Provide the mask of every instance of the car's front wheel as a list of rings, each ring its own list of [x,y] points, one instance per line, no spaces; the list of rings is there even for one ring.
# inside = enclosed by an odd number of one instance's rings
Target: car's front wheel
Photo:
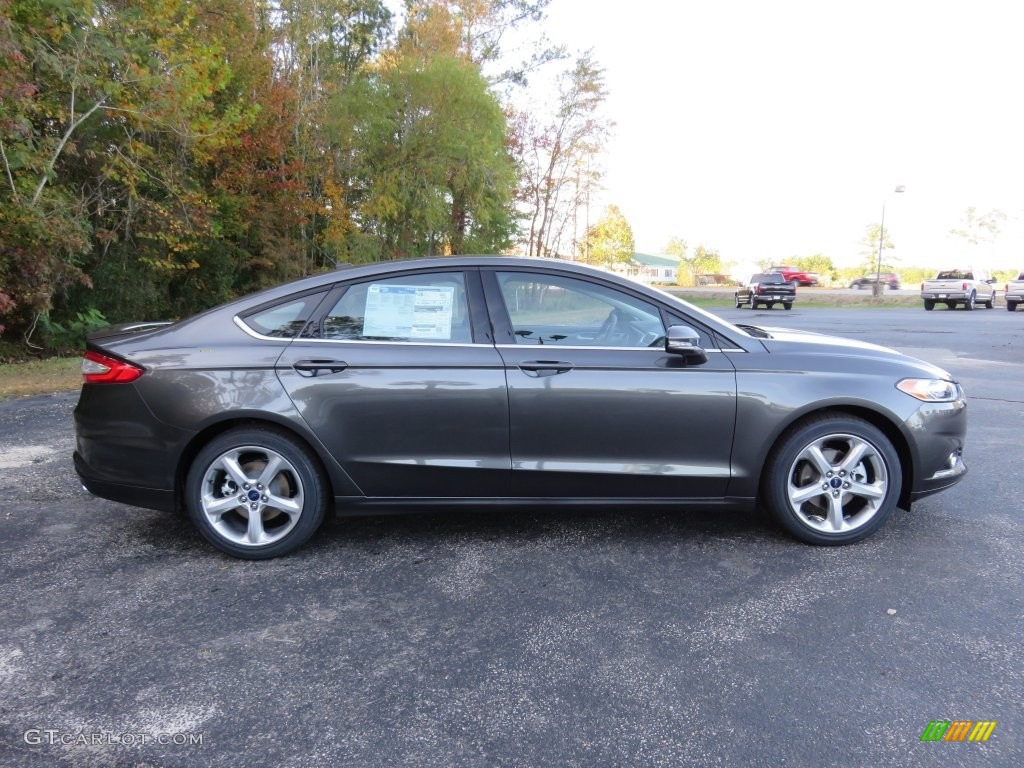
[[[805,542],[821,545],[838,545],[856,542],[874,533],[891,516],[899,499],[902,483],[902,473],[898,454],[889,439],[876,427],[858,418],[840,415],[827,415],[811,418],[797,425],[781,438],[769,456],[762,484],[764,503],[788,531]]]
[[[269,427],[233,429],[218,436],[201,449],[190,467],[185,486],[185,500],[189,515],[203,537],[223,552],[243,559],[266,559],[287,554],[307,541],[324,519],[328,496],[327,487],[315,458],[307,449],[285,433]]]

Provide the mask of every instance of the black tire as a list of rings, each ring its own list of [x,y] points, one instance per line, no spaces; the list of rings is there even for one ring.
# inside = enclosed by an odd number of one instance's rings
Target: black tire
[[[752,296],[750,302],[750,309],[752,310],[756,310],[756,303]]]
[[[984,304],[987,309],[993,309],[994,307],[994,293]]]
[[[935,306],[935,302],[932,300],[924,300],[923,304],[926,311],[932,311]]]
[[[769,302],[766,306],[766,307],[768,310],[772,310],[774,308],[775,304],[775,302]]]
[[[330,493],[318,461],[309,449],[283,431],[268,426],[234,429],[217,436],[199,451],[190,468],[185,482],[185,503],[190,517],[201,535],[217,549],[235,557],[254,560],[267,559],[290,553],[306,542],[323,522]],[[258,524],[250,524],[251,506],[259,511]],[[233,476],[228,468],[232,460],[244,477]],[[218,502],[241,502],[228,507]],[[272,462],[278,468],[270,467],[270,475],[263,477]],[[244,478],[246,487],[239,486]]]
[[[878,428],[859,418],[837,414],[827,414],[809,418],[796,424],[780,437],[770,453],[762,476],[761,497],[765,505],[783,527],[800,540],[814,545],[843,545],[862,540],[877,531],[893,513],[899,500],[902,484],[902,470],[899,457],[891,442]],[[815,462],[803,455],[814,446],[830,465],[832,474],[823,475]],[[856,445],[865,451],[857,465],[844,467],[843,460]]]
[[[738,294],[735,294],[734,297],[735,302],[735,306],[736,308],[740,308],[743,306],[743,302],[739,299]]]
[[[966,311],[972,311],[975,309],[976,301],[976,294],[972,291],[967,298],[963,304],[963,309]]]
[[[1006,307],[1008,311],[1012,312],[1016,311],[1016,310],[1018,303],[1016,302],[1012,302],[1008,301]]]
[[[792,310],[793,306],[794,305],[791,302],[787,303],[783,303],[784,310]]]

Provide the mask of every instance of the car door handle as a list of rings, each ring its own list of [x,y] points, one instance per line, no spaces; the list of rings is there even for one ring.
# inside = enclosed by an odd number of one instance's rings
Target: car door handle
[[[302,375],[310,376],[314,377],[325,371],[332,373],[336,373],[344,370],[349,366],[346,362],[337,360],[325,359],[310,359],[297,361],[291,366]]]
[[[574,368],[574,364],[564,361],[536,360],[522,362],[518,364],[519,368],[529,375],[540,377],[543,376],[549,376],[568,372]]]

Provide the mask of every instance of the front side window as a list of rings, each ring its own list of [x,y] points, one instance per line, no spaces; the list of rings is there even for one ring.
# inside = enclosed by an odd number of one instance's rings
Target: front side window
[[[461,271],[398,276],[351,285],[321,322],[316,334],[319,338],[341,340],[389,341],[452,343],[472,343],[472,337],[464,278]]]
[[[570,346],[642,347],[657,346],[663,343],[665,331],[658,309],[653,305],[611,288],[583,280],[549,275],[500,271],[497,275],[499,287],[510,319],[517,344],[537,344]]]

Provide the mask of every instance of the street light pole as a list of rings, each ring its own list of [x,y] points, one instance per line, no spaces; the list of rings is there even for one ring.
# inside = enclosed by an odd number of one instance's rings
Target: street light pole
[[[884,230],[886,201],[883,199],[879,239],[879,245],[876,272],[876,280],[873,290],[873,295],[876,297],[882,295],[883,291],[881,284],[880,276],[884,243]],[[894,193],[901,193],[905,191],[905,186],[899,185],[894,188]]]

